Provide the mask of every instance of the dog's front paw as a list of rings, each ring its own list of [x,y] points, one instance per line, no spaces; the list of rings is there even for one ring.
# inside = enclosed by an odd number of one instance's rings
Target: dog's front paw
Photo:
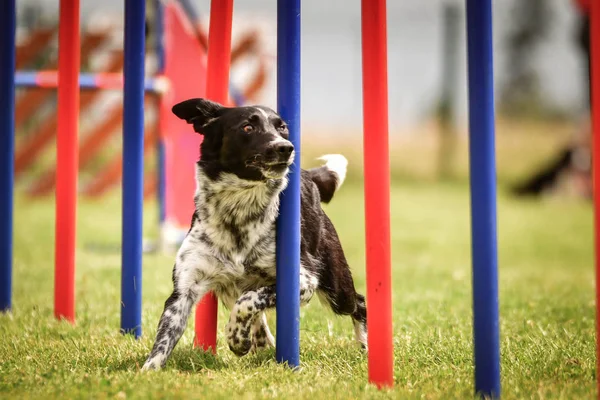
[[[156,370],[160,370],[161,366],[157,359],[148,359],[144,364],[141,370],[143,372]]]
[[[258,352],[259,351],[274,347],[274,345],[265,341],[258,341],[253,338],[255,337],[253,337],[251,346],[250,351],[250,353]]]
[[[268,332],[265,329],[261,324],[257,328],[256,325],[252,331],[252,337],[251,341],[252,343],[251,347],[250,352],[256,352],[265,349],[275,347],[275,342],[273,336]]]
[[[232,352],[238,356],[243,356],[247,354],[250,350],[252,346],[250,327],[249,324],[238,323],[230,320],[226,327],[227,339],[229,347]]]

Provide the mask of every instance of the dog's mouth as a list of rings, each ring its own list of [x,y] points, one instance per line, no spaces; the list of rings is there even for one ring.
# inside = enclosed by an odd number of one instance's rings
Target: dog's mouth
[[[273,162],[271,163],[267,163],[263,164],[263,168],[272,169],[284,169],[290,166],[291,164],[291,162]]]
[[[293,162],[294,156],[290,157],[287,161],[275,160],[265,160],[263,155],[259,154],[249,158],[245,163],[247,167],[251,167],[259,169],[264,176],[269,179],[278,179],[283,177],[287,172],[289,167]]]

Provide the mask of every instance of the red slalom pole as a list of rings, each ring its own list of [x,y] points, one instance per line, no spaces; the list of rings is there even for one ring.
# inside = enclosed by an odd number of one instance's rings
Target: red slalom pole
[[[80,62],[80,7],[79,0],[60,0],[59,35],[59,73],[58,101],[57,142],[56,203],[55,242],[55,314],[56,318],[74,322],[75,316],[74,281],[75,271],[76,217],[78,164],[79,85],[78,81]]]
[[[592,0],[590,6],[590,20],[591,24],[590,31],[591,61],[590,65],[591,71],[591,108],[592,130],[592,167],[594,204],[595,257],[596,287],[596,357],[597,366],[596,368],[598,391],[598,398],[600,398],[600,284],[600,172],[600,60],[600,0]]]
[[[224,104],[228,103],[229,76],[230,68],[231,37],[233,6],[233,0],[212,0],[210,10],[209,41],[207,61],[207,71],[206,98]],[[196,309],[195,320],[195,334],[194,347],[202,347],[204,351],[210,350],[216,354],[217,318],[218,305],[216,296],[212,293],[208,293],[199,303]]]
[[[388,146],[388,100],[387,67],[386,12],[386,0],[362,0],[361,18],[362,24],[362,42],[364,146],[364,176],[366,231],[367,304],[369,381],[379,387],[391,387],[393,383],[393,349],[391,295],[390,219],[390,169]]]

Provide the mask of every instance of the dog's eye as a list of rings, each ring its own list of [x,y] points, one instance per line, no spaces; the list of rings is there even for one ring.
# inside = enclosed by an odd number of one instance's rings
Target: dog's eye
[[[248,124],[244,126],[243,129],[244,132],[248,133],[254,130],[254,127],[252,125]]]
[[[280,125],[277,129],[280,131],[285,131],[287,127],[285,124],[281,124],[283,125]]]

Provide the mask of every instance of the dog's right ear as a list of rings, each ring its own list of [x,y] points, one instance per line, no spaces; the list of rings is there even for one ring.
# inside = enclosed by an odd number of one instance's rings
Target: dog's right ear
[[[198,98],[194,98],[178,103],[172,107],[172,112],[179,118],[194,126],[194,130],[199,133],[203,133],[201,131],[204,127],[218,118],[225,107],[218,103],[206,99]]]

